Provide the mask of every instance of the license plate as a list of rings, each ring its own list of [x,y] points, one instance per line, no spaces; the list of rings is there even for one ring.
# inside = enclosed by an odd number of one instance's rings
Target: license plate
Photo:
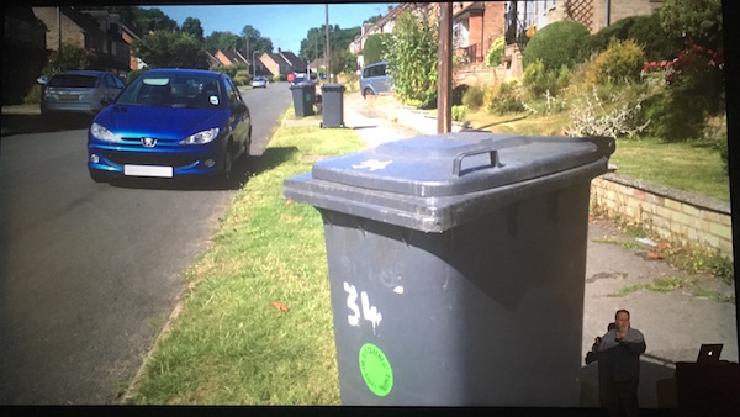
[[[60,95],[59,98],[60,100],[65,101],[76,101],[79,99],[79,95]]]
[[[138,165],[124,165],[124,174],[132,176],[142,176],[165,177],[173,177],[173,168],[171,167],[156,166]]]

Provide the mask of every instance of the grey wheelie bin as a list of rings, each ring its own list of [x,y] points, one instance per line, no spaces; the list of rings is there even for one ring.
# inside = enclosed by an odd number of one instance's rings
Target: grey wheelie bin
[[[294,106],[295,115],[298,117],[302,117],[314,115],[313,105],[315,101],[315,84],[310,82],[302,83],[291,85],[290,88],[292,95]]]
[[[477,132],[462,133],[420,137],[387,143],[373,149],[316,162],[310,173],[286,179],[283,192],[287,198],[311,204],[322,213],[326,241],[341,399],[344,405],[418,405],[579,406],[587,227],[591,178],[606,172],[608,159],[615,146],[612,138],[524,137]]]
[[[344,127],[343,112],[343,100],[344,86],[340,84],[324,84],[322,87],[322,127],[327,128]]]

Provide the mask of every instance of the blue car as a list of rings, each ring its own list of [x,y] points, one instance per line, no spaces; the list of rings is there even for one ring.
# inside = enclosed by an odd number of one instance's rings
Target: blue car
[[[252,130],[250,113],[233,81],[225,74],[203,70],[179,69],[152,69],[141,75],[125,88],[116,100],[97,114],[88,132],[88,166],[91,179],[96,182],[103,182],[113,177],[177,177],[212,176],[228,184],[231,180],[233,161],[249,152]]]

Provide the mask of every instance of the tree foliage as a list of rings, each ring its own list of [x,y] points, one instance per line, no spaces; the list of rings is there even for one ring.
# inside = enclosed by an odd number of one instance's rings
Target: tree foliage
[[[239,42],[238,49],[246,54],[250,54],[253,52],[263,53],[265,52],[273,52],[273,45],[271,39],[266,37],[261,36],[260,32],[251,25],[247,25],[243,27],[241,34],[241,39]]]
[[[52,52],[49,62],[42,72],[46,76],[50,77],[55,74],[69,70],[76,69],[85,69],[89,68],[92,61],[92,57],[90,53],[84,49],[70,44],[63,44],[61,50]]]
[[[163,31],[158,31],[145,36],[134,42],[133,46],[136,53],[142,60],[152,67],[206,68],[208,68],[208,58],[202,47],[202,43],[191,35],[186,33],[179,33]]]
[[[203,41],[204,39],[203,30],[201,22],[198,18],[188,17],[184,21],[182,27],[182,32],[187,33],[191,35],[196,39]]]
[[[302,39],[299,54],[302,57],[309,60],[313,60],[317,58],[324,58],[326,43],[325,24],[320,27],[312,27],[307,33],[306,37]],[[344,29],[340,29],[338,25],[329,26],[329,43],[332,51],[340,49],[348,50],[349,45],[360,32],[360,27],[353,27]]]
[[[388,47],[392,39],[390,34],[384,33],[378,33],[369,36],[366,40],[363,48],[364,60],[365,65],[371,64],[385,59],[388,52]]]
[[[420,101],[424,107],[429,107],[435,104],[437,93],[438,69],[438,31],[437,22],[430,22],[426,16],[420,22],[412,13],[404,12],[398,17],[392,33],[393,40],[390,46],[388,60],[396,91],[403,101]]]
[[[239,36],[229,31],[224,32],[214,31],[210,35],[205,38],[205,49],[213,54],[219,49],[223,51],[229,51],[234,50],[237,48]]]
[[[139,36],[144,36],[151,32],[162,31],[177,32],[179,29],[177,22],[172,19],[161,10],[159,9],[146,9],[138,8],[136,14],[135,23],[139,31]]]
[[[723,33],[722,13],[720,0],[666,0],[659,11],[662,28],[671,35],[678,38],[688,38],[693,42],[706,47],[717,48],[722,47]]]
[[[595,33],[590,40],[590,48],[592,53],[598,53],[607,49],[612,38],[622,41],[633,38],[642,47],[646,55],[646,59],[651,61],[675,59],[682,45],[680,39],[666,32],[662,27],[659,14],[655,13],[647,16],[632,16],[619,20]]]

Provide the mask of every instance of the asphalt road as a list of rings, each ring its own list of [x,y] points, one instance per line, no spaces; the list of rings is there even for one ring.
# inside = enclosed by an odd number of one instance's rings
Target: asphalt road
[[[111,404],[123,393],[171,311],[178,295],[186,287],[181,273],[204,248],[231,200],[234,190],[214,190],[205,183],[174,183],[164,180],[131,181],[113,184],[96,184],[89,179],[86,166],[86,129],[90,121],[65,118],[50,124],[38,115],[7,121],[15,134],[3,137],[0,146],[0,346],[0,404]],[[242,94],[250,108],[254,123],[251,156],[239,166],[243,180],[248,178],[250,162],[263,153],[278,117],[290,102],[290,92],[286,84],[272,84],[265,90],[245,90]]]

